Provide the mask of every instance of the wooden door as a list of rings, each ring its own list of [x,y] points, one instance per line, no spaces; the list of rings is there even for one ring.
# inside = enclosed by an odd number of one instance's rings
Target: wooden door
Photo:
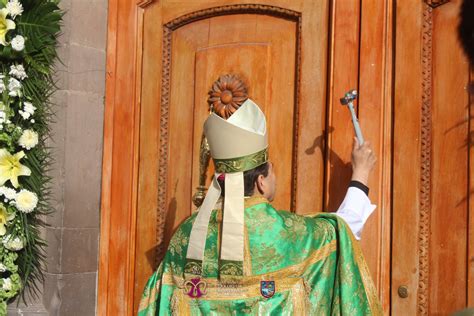
[[[396,8],[396,38],[394,98],[393,222],[392,273],[392,311],[394,315],[448,315],[474,304],[473,218],[471,198],[473,191],[472,125],[468,91],[469,75],[469,66],[460,45],[457,32],[460,1],[399,1]]]
[[[232,15],[226,14],[215,16],[209,12],[202,12],[202,18],[191,23],[184,22],[182,26],[170,24],[170,46],[164,50],[166,55],[163,59],[170,59],[169,74],[170,85],[161,93],[169,93],[169,103],[161,104],[161,112],[167,107],[167,119],[162,115],[161,123],[169,132],[165,135],[160,135],[160,146],[167,148],[167,153],[161,156],[160,168],[167,168],[167,176],[159,179],[161,187],[167,189],[161,192],[166,198],[162,207],[170,216],[161,223],[165,228],[164,239],[166,244],[177,226],[190,215],[195,207],[190,200],[198,185],[200,145],[204,122],[209,114],[208,92],[219,76],[226,74],[236,74],[248,88],[249,96],[259,105],[267,117],[270,154],[278,171],[279,180],[282,184],[279,188],[280,193],[275,202],[280,207],[290,209],[292,202],[293,172],[292,160],[295,147],[293,131],[298,119],[295,115],[299,109],[294,101],[296,88],[295,71],[297,63],[297,31],[298,16],[289,11],[286,19],[269,15],[261,15],[233,10]],[[208,186],[212,175],[209,171]],[[267,12],[272,13],[270,6]],[[316,113],[325,111],[318,109]],[[268,8],[262,7],[262,11]]]
[[[390,270],[390,235],[391,103],[390,94],[391,32],[391,1],[378,2],[290,0],[262,1],[254,5],[243,1],[124,1],[109,3],[108,69],[104,143],[104,164],[98,313],[129,316],[136,309],[146,280],[156,267],[174,230],[193,210],[191,198],[195,191],[199,172],[199,149],[203,123],[208,113],[207,92],[220,75],[231,73],[239,75],[249,87],[249,96],[257,102],[266,114],[269,128],[270,158],[276,165],[278,189],[275,207],[303,214],[336,210],[345,193],[350,176],[350,155],[353,133],[348,110],[339,104],[339,99],[348,89],[359,89],[361,106],[357,109],[366,138],[371,140],[380,159],[370,183],[372,200],[379,206],[377,213],[369,221],[364,232],[362,246],[385,309],[389,311]]]

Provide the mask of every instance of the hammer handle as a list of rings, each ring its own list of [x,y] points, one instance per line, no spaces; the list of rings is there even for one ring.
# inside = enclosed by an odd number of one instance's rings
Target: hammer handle
[[[349,101],[348,106],[350,110],[353,124],[356,136],[360,145],[364,144],[364,140],[360,126],[354,110],[353,103]]]

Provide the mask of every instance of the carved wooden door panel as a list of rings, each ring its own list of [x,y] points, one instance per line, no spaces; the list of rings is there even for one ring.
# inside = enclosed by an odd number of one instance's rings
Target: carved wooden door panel
[[[392,314],[397,315],[449,315],[468,306],[474,306],[474,273],[473,204],[471,200],[473,192],[473,163],[472,98],[469,105],[468,85],[469,81],[469,66],[460,46],[457,30],[459,23],[458,15],[461,1],[445,1],[426,0],[406,2],[397,7],[394,97],[393,224],[392,263]]]
[[[144,284],[155,268],[175,228],[193,212],[192,197],[198,185],[199,171],[199,152],[203,122],[208,114],[207,93],[216,79],[223,74],[236,74],[246,83],[249,96],[259,104],[267,117],[269,134],[270,158],[275,165],[278,180],[275,207],[303,214],[336,210],[345,193],[350,175],[350,154],[353,133],[348,110],[339,105],[339,99],[348,89],[356,88],[360,91],[361,107],[357,109],[367,139],[371,140],[379,156],[384,155],[370,183],[372,199],[380,208],[366,226],[362,246],[386,311],[389,307],[390,217],[390,184],[390,98],[386,98],[391,84],[386,80],[390,55],[387,26],[391,18],[391,3],[387,2],[358,3],[354,1],[266,0],[251,5],[240,1],[161,1],[110,1],[108,58],[107,105],[104,153],[104,181],[102,206],[101,255],[99,282],[99,313],[126,315],[136,310]],[[373,64],[368,68],[360,68],[358,63]],[[116,32],[125,28],[129,32]]]
[[[162,68],[161,104],[154,100],[154,105],[160,107],[159,161],[157,234],[155,239],[146,250],[152,249],[157,243],[162,246],[155,255],[159,258],[177,226],[196,209],[191,200],[198,186],[200,170],[199,159],[203,123],[209,113],[208,92],[220,75],[235,74],[244,82],[248,89],[248,94],[261,108],[267,118],[270,156],[278,176],[278,194],[273,204],[279,209],[316,211],[322,209],[324,172],[323,157],[323,148],[314,148],[310,155],[306,154],[300,138],[312,139],[323,138],[326,104],[325,100],[326,72],[306,72],[301,69],[315,67],[324,69],[327,62],[327,26],[328,10],[327,3],[322,2],[304,11],[315,21],[319,21],[324,27],[304,30],[310,38],[320,38],[313,45],[305,48],[305,54],[313,57],[302,60],[301,40],[303,29],[301,10],[283,9],[269,5],[239,5],[211,8],[201,5],[202,9],[176,6],[163,7],[161,13],[164,20]],[[143,278],[150,274],[153,264],[141,274],[136,291],[137,297],[143,286]],[[319,83],[311,87],[301,83],[302,76],[311,77]],[[157,41],[156,35],[144,38],[145,50],[147,41]],[[312,102],[300,102],[301,95],[310,98]],[[306,189],[297,190],[304,183],[311,184]],[[144,130],[157,128],[157,126],[145,126]],[[208,186],[212,175],[209,171],[207,181]],[[145,15],[145,24],[149,18]]]
[[[164,59],[170,58],[170,76],[169,93],[169,100],[161,104],[162,110],[167,107],[167,118],[163,114],[161,122],[169,132],[166,136],[161,135],[160,146],[167,147],[167,154],[161,156],[161,167],[167,169],[167,176],[160,178],[160,186],[164,204],[159,206],[175,218],[164,222],[166,244],[177,225],[190,215],[194,207],[191,202],[191,198],[198,185],[199,167],[199,151],[203,124],[209,113],[208,92],[218,77],[224,74],[237,74],[248,87],[248,94],[261,108],[266,115],[268,123],[270,156],[274,158],[276,168],[281,182],[280,193],[275,203],[283,208],[290,209],[292,201],[292,158],[295,145],[293,140],[297,109],[294,102],[296,85],[295,76],[296,62],[298,15],[289,13],[286,19],[269,15],[247,14],[239,14],[237,9],[233,15],[212,16],[211,12],[202,12],[203,19],[181,26],[169,24],[171,45],[164,49]],[[272,13],[272,7],[262,7],[262,11]]]

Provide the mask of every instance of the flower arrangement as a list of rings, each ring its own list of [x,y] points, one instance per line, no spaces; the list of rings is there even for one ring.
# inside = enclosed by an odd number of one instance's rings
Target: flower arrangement
[[[56,88],[52,77],[53,64],[57,57],[56,50],[62,15],[56,0],[0,0],[0,315],[6,315],[7,303],[19,295],[23,295],[26,288],[36,294],[37,284],[43,280],[42,268],[44,243],[39,234],[39,228],[43,225],[42,218],[49,212],[48,201],[48,188],[49,178],[47,174],[50,158],[45,142],[48,136],[48,123],[52,116],[49,98]]]

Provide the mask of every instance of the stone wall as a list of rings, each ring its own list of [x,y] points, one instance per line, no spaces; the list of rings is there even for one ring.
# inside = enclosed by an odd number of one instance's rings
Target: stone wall
[[[99,230],[99,223],[103,127],[105,76],[107,13],[107,0],[61,0],[61,6],[66,12],[58,50],[62,63],[57,63],[57,77],[59,90],[54,96],[53,101],[56,105],[56,115],[55,122],[52,126],[52,138],[53,156],[56,161],[52,171],[54,200],[53,205],[56,212],[46,220],[50,226],[45,231],[45,237],[48,243],[47,254],[47,273],[42,296],[30,302],[27,307],[10,304],[9,315],[95,315],[96,308]]]

